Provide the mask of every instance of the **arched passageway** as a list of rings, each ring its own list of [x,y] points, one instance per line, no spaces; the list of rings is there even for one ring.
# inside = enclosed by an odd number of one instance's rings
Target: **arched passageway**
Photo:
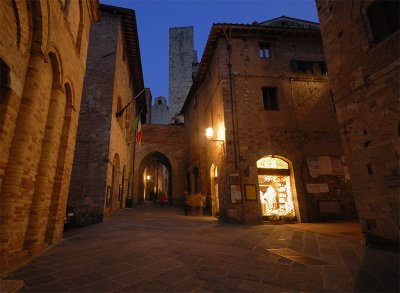
[[[167,201],[172,205],[172,169],[171,164],[168,158],[163,154],[159,152],[153,152],[145,156],[140,165],[139,172],[139,191],[138,200],[139,202],[148,201]]]
[[[261,210],[263,218],[275,221],[284,219],[291,220],[295,220],[298,216],[298,205],[295,199],[296,197],[296,193],[291,165],[287,159],[272,155],[260,158],[257,162],[258,178],[260,197]]]

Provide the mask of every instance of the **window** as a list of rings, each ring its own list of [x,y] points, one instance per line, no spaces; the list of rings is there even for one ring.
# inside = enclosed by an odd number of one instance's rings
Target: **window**
[[[271,110],[278,111],[279,109],[277,93],[277,88],[275,87],[266,87],[262,89],[264,109],[265,110]]]
[[[270,49],[270,48],[269,44],[260,44],[259,55],[259,57],[264,58],[271,58]]]
[[[323,61],[319,61],[321,62],[318,62],[321,73],[321,75],[323,75],[327,74],[327,70],[328,71],[326,62]]]
[[[314,73],[313,69],[313,65],[315,62],[308,61],[304,61],[292,59],[291,61],[290,59],[290,65],[293,72],[300,72],[309,73],[313,74]]]
[[[366,11],[372,33],[376,44],[380,42],[393,33],[399,29],[400,25],[400,21],[399,12],[400,6],[398,0],[377,0],[368,7]]]

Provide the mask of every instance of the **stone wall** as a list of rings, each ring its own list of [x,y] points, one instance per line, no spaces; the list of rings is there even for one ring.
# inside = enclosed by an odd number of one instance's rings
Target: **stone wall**
[[[79,220],[79,226],[103,221],[111,213],[125,206],[125,202],[130,188],[129,179],[132,162],[131,148],[134,137],[134,131],[131,127],[131,122],[136,116],[135,102],[128,107],[121,117],[117,118],[116,113],[124,107],[133,97],[132,79],[126,52],[124,33],[119,15],[102,9],[100,22],[94,24],[91,33],[91,39],[89,47],[87,73],[84,84],[84,93],[80,115],[77,144],[77,149],[75,153],[72,177],[68,205],[76,210]],[[110,197],[107,202],[107,192]]]
[[[97,17],[98,1],[75,1],[0,1],[0,18],[2,22],[0,50],[1,61],[0,136],[1,143],[0,154],[0,234],[1,250],[0,254],[1,274],[16,268],[42,252],[49,245],[60,240],[62,235],[71,170],[86,62],[90,25]]]
[[[169,97],[170,105],[169,109],[171,118],[179,114],[192,83],[192,74],[193,70],[192,66],[193,62],[197,62],[194,47],[194,38],[193,27],[175,27],[169,29]]]
[[[399,234],[398,218],[399,214],[399,161],[400,157],[399,138],[399,67],[400,63],[399,38],[399,30],[378,43],[374,40],[366,12],[366,10],[373,1],[321,1],[316,1],[321,24],[321,29],[329,70],[329,76],[335,104],[340,131],[346,157],[349,167],[352,185],[363,230],[369,241],[388,241],[398,244]]]

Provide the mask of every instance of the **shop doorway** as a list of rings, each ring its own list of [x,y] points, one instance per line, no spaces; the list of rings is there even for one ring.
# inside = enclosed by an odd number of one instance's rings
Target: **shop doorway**
[[[218,173],[217,166],[213,163],[210,169],[210,173],[211,193],[211,197],[207,199],[207,206],[211,206],[210,207],[211,216],[213,216],[217,217],[219,214],[219,202],[218,181]]]
[[[275,156],[265,156],[257,161],[258,178],[261,208],[263,218],[267,220],[277,221],[281,220],[290,221],[296,220],[295,204],[294,199],[294,182],[291,177],[291,171],[289,161],[283,158]]]

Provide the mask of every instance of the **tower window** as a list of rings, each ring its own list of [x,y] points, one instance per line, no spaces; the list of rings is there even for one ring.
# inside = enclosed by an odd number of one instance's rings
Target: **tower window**
[[[271,58],[270,48],[269,44],[260,44],[259,51],[259,57],[264,58]]]
[[[263,100],[264,110],[269,110],[278,111],[279,109],[278,99],[277,92],[277,88],[275,87],[264,87],[266,88],[262,88]]]
[[[400,6],[398,0],[388,0],[384,1],[376,0],[367,8],[366,12],[374,39],[375,43],[379,43],[387,37],[399,29],[400,25],[400,21],[399,12]]]

